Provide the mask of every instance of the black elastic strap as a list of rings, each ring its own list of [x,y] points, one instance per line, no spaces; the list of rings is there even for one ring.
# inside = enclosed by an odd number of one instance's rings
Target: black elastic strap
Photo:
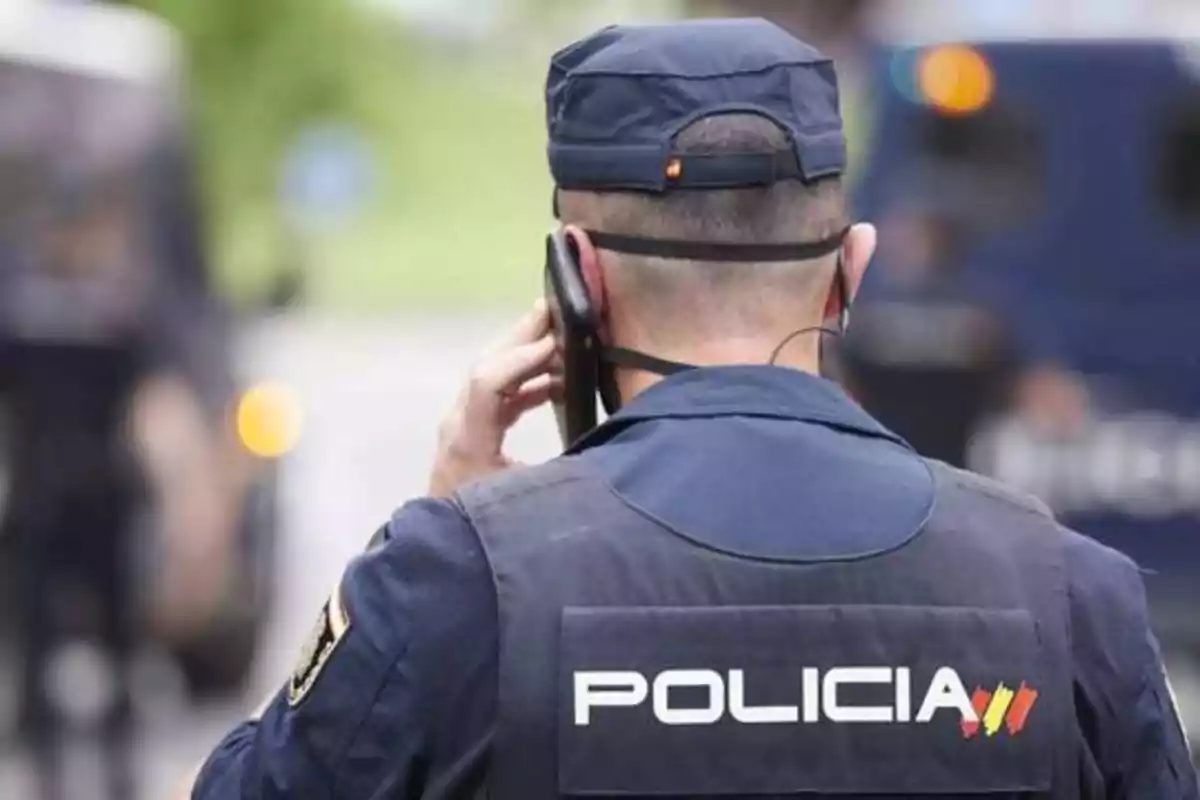
[[[602,350],[602,357],[604,361],[613,366],[644,371],[667,377],[698,369],[698,366],[663,359],[641,352],[618,347],[609,347]],[[798,330],[789,335],[772,353],[767,363],[774,366],[783,349],[801,335],[812,333],[833,336],[840,336],[842,332],[822,326],[813,326]]]
[[[645,371],[664,376],[669,376],[693,370],[698,367],[690,365],[658,358],[647,354],[619,347],[607,347],[601,352],[605,361],[612,365]]]
[[[644,238],[593,231],[585,231],[595,248],[634,255],[647,256],[671,259],[720,262],[778,262],[810,260],[833,253],[842,245],[846,234],[845,229],[823,240],[804,243],[790,243],[742,244]]]

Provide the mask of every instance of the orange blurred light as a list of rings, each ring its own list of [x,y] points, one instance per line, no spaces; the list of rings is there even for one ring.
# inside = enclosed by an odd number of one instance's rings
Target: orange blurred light
[[[261,458],[279,458],[293,449],[300,437],[302,425],[302,415],[299,402],[287,387],[277,384],[261,384],[246,391],[239,400],[236,411],[236,428],[239,439],[247,451]]]
[[[995,88],[995,76],[989,63],[979,52],[969,47],[958,45],[948,45],[931,49],[920,58],[917,64],[917,81],[920,92],[925,101],[945,113],[962,115],[974,113],[985,107],[991,101]]]

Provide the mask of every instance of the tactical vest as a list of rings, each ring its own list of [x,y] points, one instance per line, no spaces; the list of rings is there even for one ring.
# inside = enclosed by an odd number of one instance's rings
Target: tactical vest
[[[804,563],[751,559],[721,552],[629,506],[575,456],[464,489],[458,500],[478,531],[495,575],[501,629],[497,720],[485,793],[501,800],[536,800],[559,797],[791,797],[796,795],[1078,798],[1078,758],[1061,534],[1049,515],[987,480],[934,463],[937,502],[921,532],[897,548],[865,557]],[[795,536],[823,536],[804,520],[802,487],[798,492]]]

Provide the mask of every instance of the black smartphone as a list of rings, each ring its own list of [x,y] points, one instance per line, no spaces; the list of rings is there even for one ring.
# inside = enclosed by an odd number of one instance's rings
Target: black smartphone
[[[598,421],[597,400],[600,387],[600,345],[598,333],[598,320],[591,304],[573,243],[560,229],[547,236],[546,247],[545,292],[551,315],[553,329],[561,353],[563,393],[560,399],[553,404],[561,440],[565,449],[595,427]]]

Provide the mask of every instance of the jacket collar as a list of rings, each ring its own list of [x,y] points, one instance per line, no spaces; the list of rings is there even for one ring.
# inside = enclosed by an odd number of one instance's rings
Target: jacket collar
[[[907,443],[886,428],[852,400],[834,382],[800,371],[781,367],[753,365],[698,368],[666,378],[643,392],[604,423],[575,442],[566,452],[576,453],[601,445],[632,425],[646,420],[731,417],[775,418],[817,424],[858,434],[891,440],[906,447]]]

